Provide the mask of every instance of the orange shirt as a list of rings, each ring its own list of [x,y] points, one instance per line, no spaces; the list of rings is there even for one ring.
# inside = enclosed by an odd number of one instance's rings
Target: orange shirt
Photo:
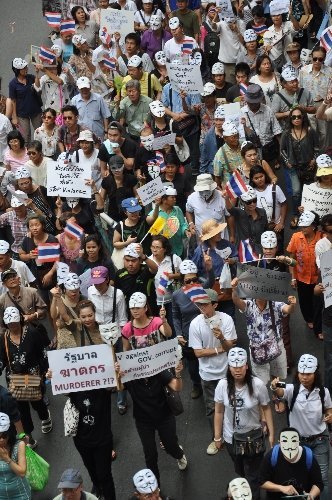
[[[294,233],[287,247],[287,251],[294,254],[297,264],[294,269],[294,277],[300,281],[307,284],[314,284],[318,282],[318,270],[315,257],[315,244],[321,239],[323,235],[320,231],[316,231],[315,235],[310,244],[302,232],[301,230],[300,232]]]

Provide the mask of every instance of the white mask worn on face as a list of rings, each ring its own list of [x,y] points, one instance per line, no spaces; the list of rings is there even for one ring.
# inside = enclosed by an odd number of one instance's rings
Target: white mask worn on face
[[[151,151],[153,150],[153,146],[154,136],[155,135],[151,134],[147,136],[140,137],[140,140],[142,144],[147,151]]]
[[[213,190],[204,190],[199,192],[199,196],[206,201],[212,196],[213,192]]]
[[[159,15],[152,14],[150,18],[150,28],[153,30],[158,30],[161,26],[161,19]]]
[[[236,478],[229,483],[229,491],[233,500],[252,500],[252,494],[250,486],[246,478]]]
[[[77,198],[69,198],[71,197],[67,198],[67,203],[70,208],[73,208],[78,205],[79,201],[79,199]]]
[[[164,52],[162,51],[157,51],[155,55],[155,59],[158,64],[162,66],[165,66],[166,64],[166,57]]]
[[[202,56],[200,52],[196,52],[194,53],[189,55],[189,65],[199,65],[199,67],[202,63]]]
[[[291,460],[295,459],[299,452],[299,436],[297,432],[290,430],[285,430],[280,435],[280,448],[282,453],[286,459]]]
[[[102,339],[106,344],[111,345],[115,345],[116,342],[120,336],[120,330],[118,325],[115,321],[114,323],[105,324],[103,325],[99,325],[99,329],[100,335]]]
[[[162,102],[157,100],[150,103],[150,105],[149,105],[151,113],[156,117],[163,117],[165,114],[165,107]]]

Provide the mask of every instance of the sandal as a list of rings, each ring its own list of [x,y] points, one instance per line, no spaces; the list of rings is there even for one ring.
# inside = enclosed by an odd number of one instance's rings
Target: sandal
[[[321,333],[317,334],[317,336],[318,340],[323,341],[324,341],[324,334],[322,333]]]
[[[312,322],[307,322],[307,324],[308,328],[312,330],[314,326]]]
[[[276,396],[272,396],[272,400],[274,405],[274,409],[277,414],[281,414],[285,413],[286,409],[286,405],[283,399],[279,398]]]
[[[159,443],[160,444],[160,448],[165,451],[165,447],[162,442],[161,440]]]

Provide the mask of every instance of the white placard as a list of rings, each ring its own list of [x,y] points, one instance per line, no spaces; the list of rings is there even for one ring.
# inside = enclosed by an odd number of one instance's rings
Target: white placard
[[[167,70],[169,79],[173,90],[177,92],[184,91],[188,94],[198,94],[202,93],[203,89],[203,82],[199,65],[183,65],[168,63],[166,63]]]
[[[71,197],[86,198],[91,198],[91,186],[87,186],[84,181],[87,179],[91,179],[91,166],[84,163],[78,164],[71,161],[58,159],[55,166],[53,162],[47,165],[47,195],[50,196]]]
[[[80,288],[81,294],[85,297],[89,296],[88,295],[88,289],[91,285],[91,269],[89,269],[87,270],[79,276],[80,284]]]
[[[137,189],[137,193],[141,201],[143,206],[145,206],[149,204],[155,200],[155,198],[163,195],[165,191],[165,187],[162,182],[160,176],[159,176],[154,179],[150,181],[143,186]]]
[[[170,133],[160,136],[154,138],[153,145],[153,149],[156,150],[161,149],[166,145],[173,145],[175,144],[176,134],[174,133]]]
[[[52,372],[52,377],[51,382],[53,395],[73,392],[77,392],[116,386],[116,381],[114,363],[111,348],[105,344],[52,351],[48,352],[49,367]]]
[[[314,211],[321,217],[327,214],[332,213],[332,189],[323,189],[317,186],[315,182],[312,184],[303,186],[302,197],[301,205],[303,205],[305,210]]]
[[[150,377],[162,371],[173,367],[177,365],[179,356],[178,351],[178,341],[175,337],[175,339],[165,341],[150,347],[123,352],[116,355],[120,366],[121,373],[121,381],[124,383],[133,380]]]
[[[271,15],[278,15],[289,12],[290,2],[290,0],[272,0],[269,5]]]
[[[69,265],[65,263],[61,262],[56,262],[57,276],[57,284],[59,285],[64,283],[64,281],[68,275],[69,271]]]
[[[326,308],[332,305],[332,249],[323,253],[320,257],[320,267],[323,285],[325,289],[324,294],[324,303]]]
[[[218,13],[219,14],[219,18],[222,19],[228,17],[235,18],[232,7],[231,0],[217,0],[216,5],[218,8],[219,9],[220,9]]]
[[[109,8],[105,9],[101,9],[101,18],[100,25],[101,31],[105,26],[108,33],[111,34],[118,32],[121,34],[121,39],[124,41],[125,36],[130,33],[134,32],[134,12],[126,10],[120,10]]]

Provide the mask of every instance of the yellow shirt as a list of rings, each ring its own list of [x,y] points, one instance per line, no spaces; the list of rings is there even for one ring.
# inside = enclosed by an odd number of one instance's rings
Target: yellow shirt
[[[162,87],[158,79],[154,74],[150,74],[151,82],[151,94],[153,95],[148,96],[148,77],[149,73],[147,72],[143,72],[143,76],[142,77],[139,81],[140,81],[141,89],[141,94],[145,96],[151,97],[153,101],[155,98],[156,93],[160,92],[162,91]],[[127,76],[123,78],[123,83],[121,91],[121,96],[122,98],[126,96],[126,83],[131,80],[132,80],[131,76],[127,75]]]

